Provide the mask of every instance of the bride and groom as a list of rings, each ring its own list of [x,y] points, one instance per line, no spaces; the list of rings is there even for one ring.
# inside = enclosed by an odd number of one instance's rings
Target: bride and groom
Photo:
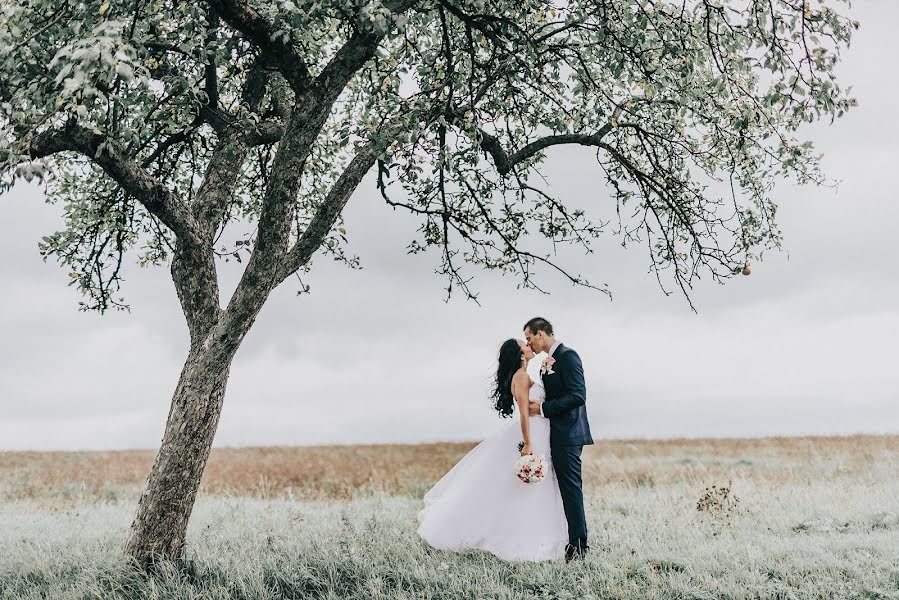
[[[585,407],[586,393],[582,363],[578,354],[555,339],[551,323],[537,316],[524,326],[525,341],[510,338],[501,346],[493,394],[494,406],[502,417],[512,416],[516,405],[519,411],[520,420],[484,440],[468,453],[427,492],[420,512],[418,533],[430,546],[443,550],[485,550],[507,561],[569,560],[583,558],[589,548],[582,490],[581,455],[584,445],[593,444]],[[528,454],[544,455],[548,466],[543,481],[524,484],[512,471],[517,458]]]

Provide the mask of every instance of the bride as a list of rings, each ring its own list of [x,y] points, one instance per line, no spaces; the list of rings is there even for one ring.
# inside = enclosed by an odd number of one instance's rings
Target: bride
[[[547,353],[535,354],[524,341],[509,338],[500,348],[495,387],[492,396],[500,416],[511,417],[517,405],[520,418],[519,423],[512,423],[487,438],[470,451],[424,495],[424,509],[417,514],[420,524],[417,533],[436,549],[460,551],[477,549],[487,551],[506,561],[564,560],[567,537],[567,524],[557,478],[550,456],[550,424],[548,419],[540,415],[528,417],[528,402],[544,402],[545,394],[540,370]],[[519,457],[528,454],[544,455],[548,468],[542,481],[528,484],[519,480],[513,472],[513,465]],[[521,439],[525,445],[519,453],[518,444]]]

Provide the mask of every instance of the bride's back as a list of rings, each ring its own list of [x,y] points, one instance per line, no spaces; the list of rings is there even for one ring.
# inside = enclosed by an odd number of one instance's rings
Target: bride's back
[[[527,364],[526,370],[533,383],[529,390],[529,399],[534,402],[541,403],[545,400],[545,390],[540,372],[543,361],[546,357],[548,353],[542,352],[536,354]]]

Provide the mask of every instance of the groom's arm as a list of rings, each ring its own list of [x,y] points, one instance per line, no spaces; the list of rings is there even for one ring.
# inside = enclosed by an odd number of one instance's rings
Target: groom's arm
[[[586,389],[581,359],[574,350],[568,349],[557,362],[556,368],[560,378],[563,391],[562,395],[550,401],[544,402],[541,407],[544,417],[551,418],[586,404]]]

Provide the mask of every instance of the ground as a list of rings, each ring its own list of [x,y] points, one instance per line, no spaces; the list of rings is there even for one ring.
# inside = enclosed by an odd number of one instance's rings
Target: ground
[[[834,438],[775,438],[744,440],[602,441],[584,451],[586,504],[593,551],[583,563],[508,564],[480,552],[454,554],[431,550],[414,533],[422,494],[474,444],[214,449],[191,522],[184,560],[149,577],[128,568],[121,551],[152,451],[81,453],[0,453],[0,599],[33,598],[223,598],[265,599],[270,598],[537,598],[899,598],[899,436],[856,436]]]

